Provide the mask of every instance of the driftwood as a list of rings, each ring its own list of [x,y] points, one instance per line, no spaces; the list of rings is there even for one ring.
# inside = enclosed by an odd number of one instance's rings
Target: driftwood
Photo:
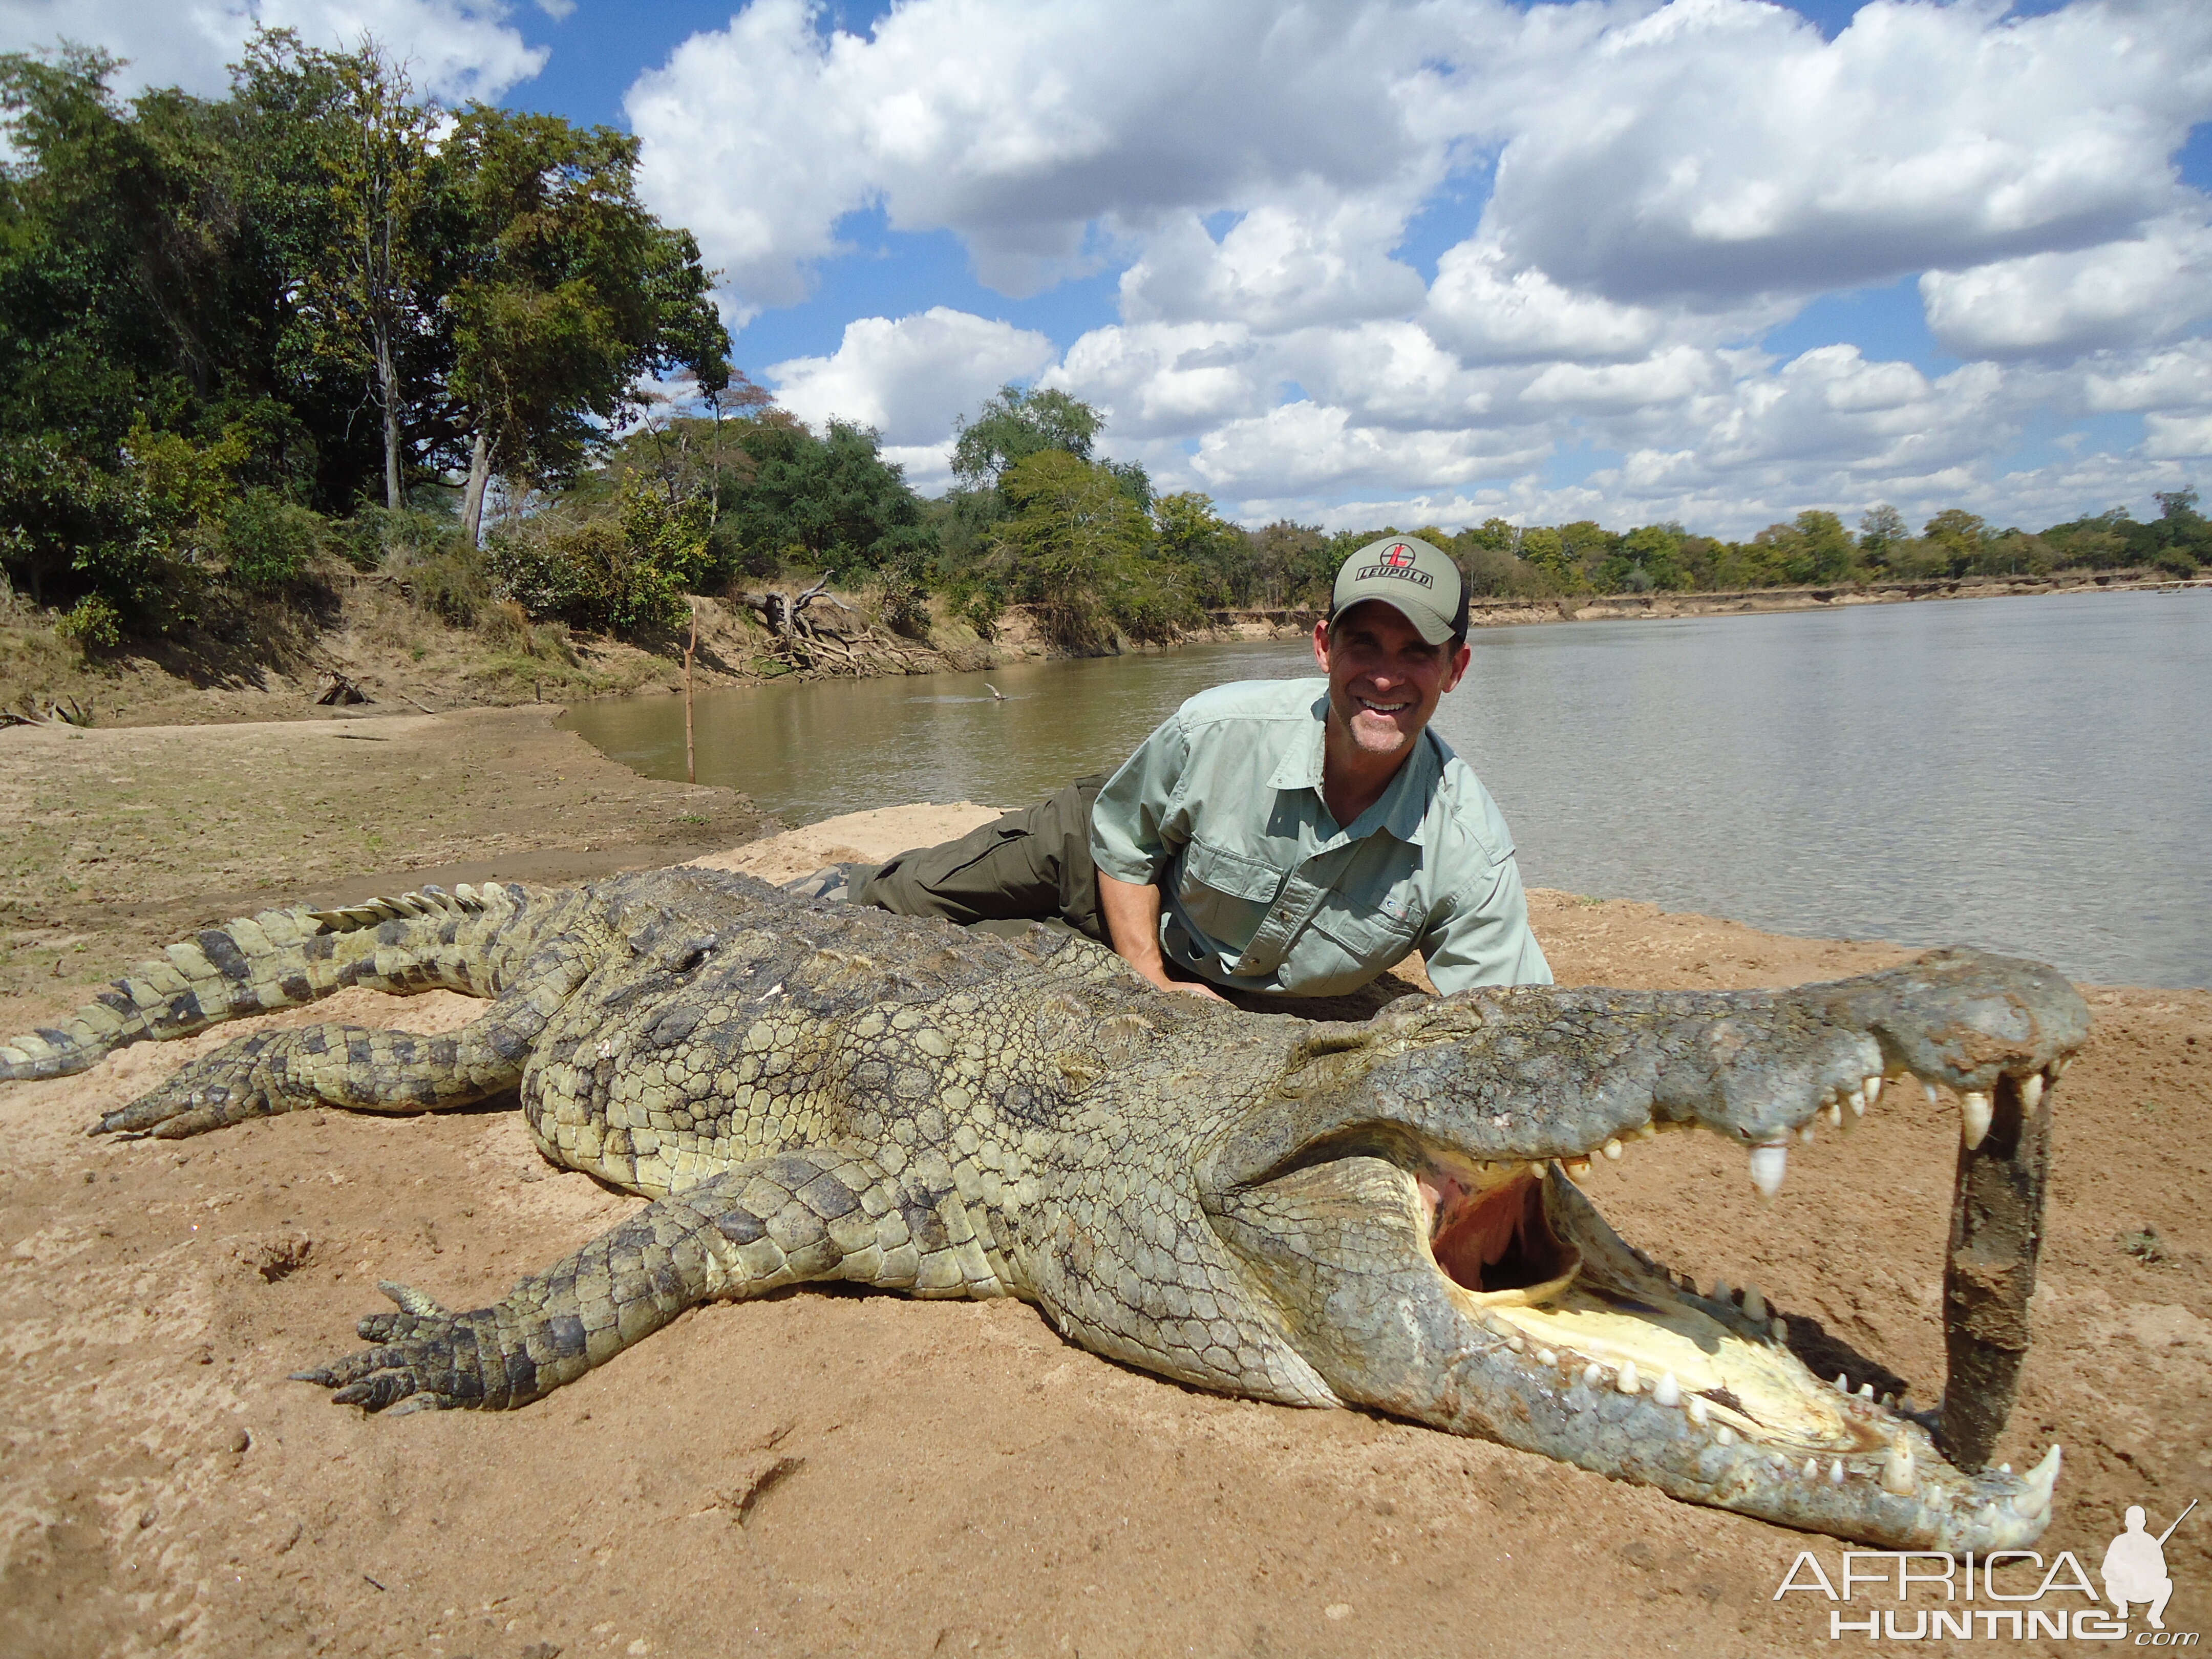
[[[732,595],[735,601],[758,613],[772,635],[777,657],[796,668],[865,676],[874,665],[888,661],[904,672],[915,672],[914,659],[839,599],[828,594],[826,580],[795,594],[781,591],[741,592]],[[818,602],[856,620],[858,626],[830,623],[807,612]]]
[[[0,727],[17,726],[88,726],[93,724],[93,712],[89,705],[81,705],[72,699],[58,702],[49,701],[41,707],[27,703],[21,709],[0,711]]]
[[[803,615],[807,608],[827,593],[828,582],[826,578],[794,596],[780,589],[760,592],[741,592],[734,596],[738,602],[759,613],[770,633],[782,639],[811,636],[814,625]]]

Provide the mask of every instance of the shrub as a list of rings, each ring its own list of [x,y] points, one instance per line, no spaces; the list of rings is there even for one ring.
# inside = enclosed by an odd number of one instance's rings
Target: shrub
[[[84,595],[57,624],[57,631],[76,643],[82,651],[115,648],[121,641],[121,616],[116,608],[104,595],[95,592]]]
[[[250,590],[269,592],[288,587],[300,578],[323,543],[324,520],[312,510],[289,501],[273,489],[255,486],[232,500],[222,517],[222,545],[232,579]]]

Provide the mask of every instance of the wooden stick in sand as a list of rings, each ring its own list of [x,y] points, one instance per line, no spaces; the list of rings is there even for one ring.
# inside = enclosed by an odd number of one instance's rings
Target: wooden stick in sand
[[[687,772],[687,783],[696,784],[694,741],[692,665],[697,643],[698,629],[697,602],[694,596],[690,600],[691,621],[690,641],[684,653],[685,728]]]

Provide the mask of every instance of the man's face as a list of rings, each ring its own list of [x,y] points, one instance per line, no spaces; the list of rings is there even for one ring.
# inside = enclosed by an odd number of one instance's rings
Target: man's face
[[[1358,604],[1338,619],[1333,630],[1326,622],[1316,627],[1314,645],[1316,659],[1328,676],[1331,724],[1348,734],[1358,750],[1378,758],[1404,757],[1433,714],[1442,695],[1459,684],[1472,656],[1468,646],[1431,646],[1401,613],[1382,601],[1370,600]]]

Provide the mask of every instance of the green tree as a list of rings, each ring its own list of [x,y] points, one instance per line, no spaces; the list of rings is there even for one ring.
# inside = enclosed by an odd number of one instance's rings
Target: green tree
[[[1943,550],[1948,559],[1951,574],[1962,574],[1975,567],[1990,535],[1985,520],[1959,507],[1939,512],[1923,528],[1925,539]]]
[[[436,287],[435,224],[438,190],[432,142],[443,116],[432,102],[417,100],[404,66],[394,64],[374,42],[365,42],[357,52],[322,58],[337,94],[323,116],[327,125],[320,157],[332,216],[328,236],[301,270],[304,316],[317,354],[356,368],[369,378],[382,416],[384,505],[397,511],[403,502],[403,430],[415,390],[403,374],[404,342],[445,332]]]
[[[955,477],[969,487],[999,487],[1011,469],[1034,454],[1060,450],[1081,461],[1089,462],[1103,417],[1089,404],[1056,389],[1036,390],[1009,382],[972,419],[958,422],[951,465]],[[1140,512],[1146,502],[1137,500]]]
[[[1035,453],[1006,469],[1000,483],[1015,511],[1000,527],[994,559],[1012,596],[1035,605],[1050,638],[1072,649],[1094,648],[1105,643],[1109,627],[1118,627],[1140,639],[1164,638],[1198,617],[1196,608],[1176,567],[1145,556],[1152,526],[1112,471],[1054,447]]]
[[[495,468],[547,485],[569,477],[609,430],[637,409],[633,391],[645,375],[684,368],[710,399],[730,384],[727,335],[714,310],[696,244],[688,233],[664,228],[637,200],[634,181],[639,141],[604,126],[579,130],[561,118],[477,106],[464,111],[440,155],[463,219],[466,250],[446,303],[455,321],[455,361],[448,392],[465,410],[471,455],[463,509],[465,538],[475,544],[487,480]]]
[[[879,437],[870,428],[833,420],[821,438],[781,410],[734,424],[751,470],[748,482],[731,485],[721,513],[744,570],[765,575],[795,560],[819,571],[911,571],[927,562],[936,540],[900,467],[881,458]]]
[[[1157,556],[1188,566],[1191,594],[1200,606],[1214,608],[1249,605],[1255,591],[1256,579],[1251,539],[1242,528],[1217,514],[1211,498],[1199,492],[1182,492],[1159,498],[1151,504]]]
[[[1534,526],[1522,532],[1518,551],[1522,559],[1537,574],[1546,591],[1553,593],[1571,595],[1589,592],[1592,585],[1577,555],[1577,549],[1558,528]]]
[[[1861,514],[1857,543],[1862,552],[1875,564],[1886,564],[1888,551],[1908,538],[1910,532],[1903,515],[1893,505],[1880,502]]]

